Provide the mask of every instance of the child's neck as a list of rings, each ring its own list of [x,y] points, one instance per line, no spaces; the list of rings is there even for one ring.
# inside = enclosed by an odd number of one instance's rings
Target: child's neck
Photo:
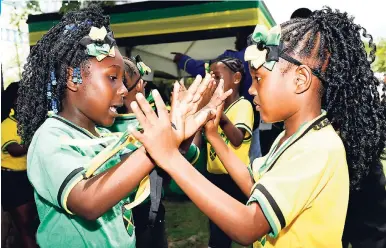
[[[286,120],[284,121],[285,129],[285,134],[284,136],[288,137],[292,135],[298,130],[301,125],[316,118],[317,117],[321,114],[321,109],[319,108],[320,109],[315,109],[311,111],[307,110],[308,111],[299,111],[294,114]]]
[[[281,142],[283,142],[292,135],[299,129],[301,125],[314,119],[320,115],[321,113],[321,109],[319,108],[315,108],[311,110],[310,109],[304,110],[300,110],[294,114],[284,121],[285,129],[285,134],[282,139]]]
[[[98,137],[99,135],[96,130],[95,127],[96,127],[95,123],[88,118],[83,114],[78,111],[73,111],[69,110],[67,111],[63,110],[63,111],[59,113],[60,116],[70,121],[80,127],[85,129],[94,135]]]
[[[240,98],[240,96],[238,92],[234,91],[233,92],[225,101],[224,105],[224,109],[226,109],[234,102]]]

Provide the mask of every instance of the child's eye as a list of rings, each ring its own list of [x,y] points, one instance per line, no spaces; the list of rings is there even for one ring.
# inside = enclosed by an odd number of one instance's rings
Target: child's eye
[[[115,76],[109,76],[109,77],[111,81],[114,81],[118,78]]]
[[[255,78],[257,81],[258,83],[261,79],[261,77],[255,77]]]

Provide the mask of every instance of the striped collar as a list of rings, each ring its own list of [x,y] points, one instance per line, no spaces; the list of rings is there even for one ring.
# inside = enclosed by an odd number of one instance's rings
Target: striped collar
[[[303,123],[293,135],[292,135],[278,147],[278,145],[282,137],[284,136],[285,132],[282,132],[277,138],[273,144],[265,160],[263,165],[259,169],[259,175],[271,169],[282,154],[291,146],[308,133],[311,129],[318,130],[329,124],[328,120],[326,116],[326,111],[322,110],[322,114],[310,121]]]

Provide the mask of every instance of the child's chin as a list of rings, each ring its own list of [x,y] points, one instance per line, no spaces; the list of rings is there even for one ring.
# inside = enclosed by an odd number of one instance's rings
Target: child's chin
[[[114,124],[115,118],[109,118],[105,120],[100,124],[104,127],[109,127],[113,125]]]

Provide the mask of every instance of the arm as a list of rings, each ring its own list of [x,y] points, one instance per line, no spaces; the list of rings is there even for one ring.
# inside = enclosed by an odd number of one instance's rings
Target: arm
[[[23,146],[15,142],[16,143],[12,143],[6,146],[6,150],[11,156],[15,157],[19,157],[23,156],[27,154],[27,149]]]
[[[223,112],[221,116],[220,122],[219,124],[222,129],[229,140],[233,146],[237,147],[241,145],[243,141],[245,136],[246,130],[241,128],[237,128],[229,119],[224,112]]]
[[[254,203],[248,206],[242,204],[215,186],[204,177],[196,170],[178,153],[174,152],[168,159],[163,160],[163,167],[166,171],[176,182],[188,196],[200,209],[206,215],[212,220],[225,232],[234,240],[244,245],[247,245],[252,243],[269,232],[270,228],[268,223],[259,205]]]
[[[206,134],[208,140],[211,144],[215,150],[217,155],[228,172],[229,174],[246,196],[249,196],[254,183],[253,179],[252,179],[246,166],[229,148],[217,132],[207,132]]]
[[[205,62],[201,60],[196,60],[186,55],[179,53],[172,53],[175,54],[174,61],[175,62],[176,62],[179,69],[184,70],[190,74],[194,76],[199,74],[200,75],[204,77],[205,73],[205,65],[204,67]],[[228,50],[227,50],[222,54],[217,57],[231,57],[238,58],[242,60],[244,59],[244,52],[239,52]]]
[[[89,220],[95,220],[115,205],[129,194],[154,167],[153,163],[147,156],[144,148],[140,148],[125,160],[108,170],[96,176],[89,179],[80,181],[70,192],[67,205],[72,212]]]
[[[205,70],[204,66],[205,62],[201,60],[195,60],[192,58],[186,55],[182,55],[180,59],[177,63],[178,68],[185,71],[194,76],[198,75],[198,74],[202,76],[203,78],[205,75]]]

